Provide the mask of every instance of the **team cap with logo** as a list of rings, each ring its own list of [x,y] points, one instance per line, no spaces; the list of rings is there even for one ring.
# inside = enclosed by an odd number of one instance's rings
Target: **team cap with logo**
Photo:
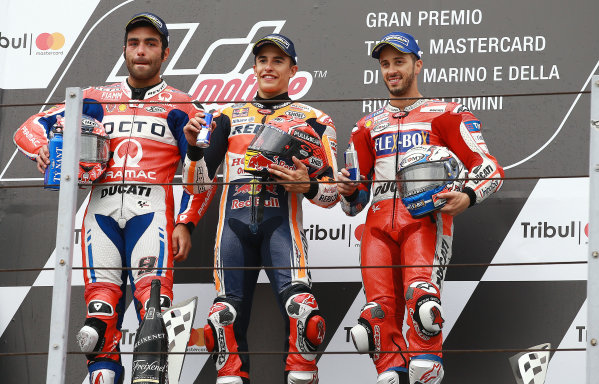
[[[391,32],[383,37],[381,41],[377,44],[376,44],[372,50],[371,55],[374,59],[379,59],[380,53],[383,48],[387,45],[391,46],[403,53],[412,53],[416,55],[420,60],[422,52],[413,36],[407,33],[399,32]]]
[[[293,42],[288,38],[282,35],[278,34],[270,34],[258,40],[254,45],[252,51],[254,55],[257,55],[261,47],[268,44],[273,44],[279,47],[284,53],[290,57],[294,64],[297,64],[297,56],[295,51]]]
[[[134,27],[136,23],[143,22],[148,23],[155,27],[156,30],[165,38],[168,46],[169,32],[167,28],[166,24],[161,18],[154,14],[149,12],[143,12],[133,16],[128,22],[125,28],[127,32]]]

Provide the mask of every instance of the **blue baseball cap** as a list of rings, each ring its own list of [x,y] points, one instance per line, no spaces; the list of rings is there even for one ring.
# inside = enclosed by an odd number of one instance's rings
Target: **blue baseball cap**
[[[391,32],[383,37],[381,41],[377,44],[376,44],[372,50],[371,55],[374,59],[379,59],[380,54],[381,50],[386,46],[384,45],[389,45],[404,53],[412,53],[416,55],[420,60],[422,52],[413,36],[407,33],[399,32]]]
[[[284,53],[290,57],[293,63],[297,65],[297,56],[295,51],[293,42],[288,38],[280,34],[270,34],[258,40],[254,45],[252,51],[254,55],[257,55],[261,47],[268,44],[273,44],[279,47]]]
[[[168,46],[169,34],[166,24],[161,18],[154,14],[149,12],[143,12],[133,16],[128,22],[125,28],[127,32],[136,26],[134,24],[141,22],[148,23],[154,27],[166,40],[166,46]]]

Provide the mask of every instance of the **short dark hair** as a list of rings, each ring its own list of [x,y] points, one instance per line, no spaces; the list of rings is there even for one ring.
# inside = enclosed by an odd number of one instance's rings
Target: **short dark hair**
[[[148,21],[141,20],[136,22],[134,27],[128,28],[130,29],[126,31],[124,38],[124,46],[127,46],[127,42],[128,36],[130,30],[138,27],[145,26],[152,27],[153,29],[157,29],[156,28],[153,24]],[[164,57],[166,49],[168,46],[168,41],[166,37],[162,34],[158,33],[160,36],[162,54],[162,58]]]

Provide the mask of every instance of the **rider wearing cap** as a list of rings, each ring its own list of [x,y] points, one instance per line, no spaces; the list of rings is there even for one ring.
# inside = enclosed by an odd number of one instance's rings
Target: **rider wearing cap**
[[[172,300],[173,273],[171,269],[173,262],[185,260],[191,247],[190,233],[200,216],[201,202],[184,191],[179,212],[175,214],[174,193],[171,183],[188,148],[182,128],[199,110],[190,96],[166,84],[160,77],[161,64],[169,57],[168,39],[169,35],[165,21],[151,13],[145,12],[133,16],[126,26],[123,51],[129,75],[122,83],[86,88],[83,93],[84,99],[83,114],[101,121],[110,140],[111,157],[103,178],[93,185],[82,227],[82,254],[84,270],[85,294],[87,313],[84,325],[77,336],[82,351],[87,353],[90,383],[116,384],[123,381],[123,369],[118,351],[121,337],[120,328],[125,310],[125,290],[128,276],[133,290],[135,306],[140,319],[144,317],[146,303],[150,295],[150,283],[152,279],[161,279],[161,302],[164,307],[169,307]],[[39,170],[43,173],[48,164],[48,133],[59,116],[64,116],[64,104],[31,116],[14,135],[15,144],[22,152],[36,161]],[[122,267],[142,268],[125,272]]]
[[[252,48],[255,56],[254,72],[258,82],[258,92],[251,102],[230,105],[215,113],[216,128],[212,134],[210,146],[203,151],[194,145],[201,122],[193,120],[184,128],[189,144],[184,179],[190,182],[197,180],[194,169],[195,161],[203,157],[206,162],[210,178],[215,178],[219,165],[223,163],[223,181],[237,183],[223,185],[215,250],[214,277],[217,296],[210,312],[205,334],[208,350],[222,353],[214,356],[218,372],[217,383],[238,384],[249,383],[249,359],[247,354],[228,354],[225,352],[248,351],[246,338],[254,289],[259,275],[259,269],[236,269],[236,267],[283,267],[265,270],[275,294],[281,312],[287,324],[288,348],[291,353],[285,359],[286,383],[314,383],[318,381],[315,349],[324,341],[324,319],[320,316],[315,298],[311,291],[311,279],[307,264],[307,246],[302,226],[302,201],[305,197],[312,203],[328,209],[338,202],[336,185],[317,182],[334,180],[336,169],[336,133],[331,117],[308,105],[292,101],[288,94],[289,81],[297,72],[297,57],[293,42],[283,35],[271,34],[257,41]],[[273,180],[300,182],[293,184],[255,184],[261,180],[244,171],[244,158],[249,144],[264,124],[286,115],[305,121],[318,135],[328,160],[328,170],[314,178],[310,178],[305,165],[294,157],[295,170],[272,164],[268,170]]]
[[[372,184],[338,184],[344,212],[353,217],[367,206],[372,189],[372,199],[361,241],[360,264],[367,267],[400,265],[415,266],[407,268],[363,268],[362,275],[367,304],[363,307],[358,323],[351,331],[354,344],[360,352],[375,351],[371,356],[378,372],[377,384],[439,384],[443,378],[442,341],[443,315],[441,303],[441,289],[445,274],[445,265],[450,262],[453,233],[453,217],[473,205],[480,203],[499,189],[502,183],[503,171],[494,157],[490,155],[481,133],[481,123],[467,108],[459,104],[423,98],[418,89],[417,80],[422,67],[421,52],[415,39],[407,33],[393,32],[387,35],[373,48],[371,56],[379,61],[381,72],[389,92],[390,101],[388,105],[362,118],[353,130],[350,141],[357,153],[360,173],[363,178],[375,180]],[[414,218],[398,198],[395,180],[399,165],[404,155],[410,148],[421,145],[433,145],[446,147],[453,151],[469,171],[469,179],[462,191],[439,193],[438,197],[448,200],[443,208],[420,218]],[[342,169],[338,180],[349,181],[349,171]],[[406,336],[402,330],[405,315],[409,326]]]

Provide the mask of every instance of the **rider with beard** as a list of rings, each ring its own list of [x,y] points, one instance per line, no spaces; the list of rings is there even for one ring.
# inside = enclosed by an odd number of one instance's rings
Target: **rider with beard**
[[[169,307],[173,297],[173,262],[186,260],[191,247],[190,233],[201,216],[202,202],[184,191],[182,195],[179,212],[175,212],[174,192],[171,184],[188,147],[182,127],[201,110],[189,95],[166,84],[160,75],[161,64],[169,58],[169,34],[165,21],[148,11],[132,16],[125,28],[123,52],[129,76],[120,83],[87,88],[83,91],[84,103],[82,113],[101,121],[110,140],[111,155],[104,177],[93,184],[83,223],[82,258],[87,314],[85,322],[77,336],[82,351],[87,354],[90,383],[122,384],[124,376],[119,350],[122,320],[125,312],[127,275],[131,283],[138,319],[143,318],[153,278],[161,280],[161,307]],[[30,117],[14,135],[14,141],[20,151],[36,162],[38,170],[43,173],[49,163],[48,140],[49,133],[59,117],[64,115],[64,103]],[[122,270],[123,267],[134,267],[131,271]]]
[[[459,104],[423,98],[418,89],[417,80],[423,66],[420,49],[412,35],[400,32],[392,32],[387,35],[373,48],[371,56],[379,61],[381,73],[389,92],[390,101],[388,105],[362,118],[351,133],[350,145],[357,152],[360,176],[370,180],[389,180],[384,182],[338,184],[343,210],[347,215],[354,216],[368,205],[372,187],[372,202],[369,209],[362,237],[360,255],[361,265],[366,267],[399,265],[416,266],[407,268],[363,268],[362,275],[367,303],[363,308],[358,323],[351,331],[352,339],[359,352],[374,351],[371,356],[378,372],[377,384],[440,384],[443,377],[442,340],[443,314],[441,304],[441,291],[445,273],[445,265],[450,262],[453,231],[453,217],[485,199],[500,188],[504,171],[489,153],[480,131],[480,121],[465,107]],[[448,201],[444,207],[421,218],[414,218],[397,198],[395,178],[399,163],[406,151],[417,145],[434,145],[446,147],[456,154],[468,170],[471,177],[484,180],[469,180],[461,192],[453,191],[438,195]],[[338,178],[343,181],[350,181],[348,171],[342,168]],[[406,311],[409,330],[403,335],[402,328]]]

